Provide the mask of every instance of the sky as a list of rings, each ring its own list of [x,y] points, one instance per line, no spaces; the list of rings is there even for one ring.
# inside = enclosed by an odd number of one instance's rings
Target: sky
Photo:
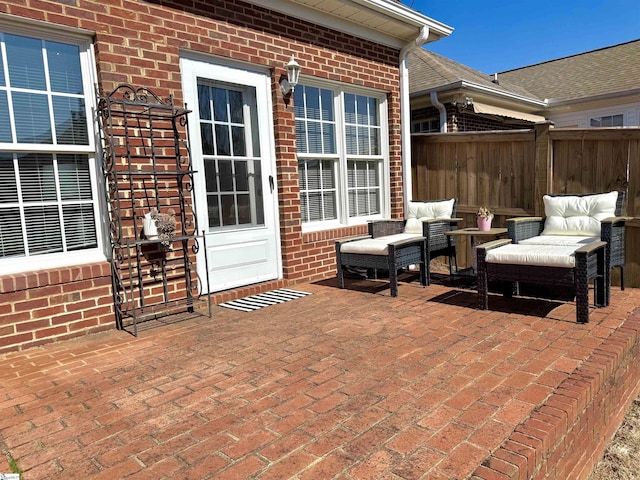
[[[401,2],[431,18],[454,28],[450,36],[427,45],[427,49],[487,74],[504,71],[631,41],[640,39],[640,0],[499,0],[401,0]]]

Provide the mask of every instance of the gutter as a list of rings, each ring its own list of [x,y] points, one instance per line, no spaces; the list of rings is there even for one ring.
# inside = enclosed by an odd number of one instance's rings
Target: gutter
[[[429,42],[429,26],[423,25],[418,36],[411,42],[403,47],[400,52],[399,59],[400,82],[401,130],[401,154],[403,177],[403,189],[404,211],[408,211],[409,202],[412,196],[411,161],[410,103],[409,80],[408,64],[407,59],[409,53],[414,49],[419,48]]]

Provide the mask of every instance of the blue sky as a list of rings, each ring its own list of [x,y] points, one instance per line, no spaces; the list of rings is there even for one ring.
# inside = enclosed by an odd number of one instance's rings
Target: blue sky
[[[640,0],[540,0],[536,2],[523,0],[400,0],[406,5],[455,29],[451,36],[428,45],[427,49],[488,74],[520,67],[634,40],[640,39]]]

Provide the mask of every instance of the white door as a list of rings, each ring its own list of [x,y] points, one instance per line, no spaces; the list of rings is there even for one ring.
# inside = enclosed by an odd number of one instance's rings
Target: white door
[[[270,115],[271,110],[270,81],[268,74],[230,66],[183,58],[181,64],[185,102],[189,111],[189,138],[195,174],[194,194],[198,217],[199,230],[205,230],[208,256],[209,271],[205,273],[205,263],[201,253],[197,259],[197,269],[206,289],[206,274],[213,292],[278,278],[281,274],[281,266],[275,178],[275,152],[273,144],[273,126]]]

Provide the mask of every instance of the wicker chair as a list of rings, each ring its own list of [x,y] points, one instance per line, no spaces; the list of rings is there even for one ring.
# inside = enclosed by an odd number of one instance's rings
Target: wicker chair
[[[368,225],[369,236],[335,241],[338,284],[340,288],[344,288],[344,271],[349,267],[365,268],[375,278],[377,270],[388,270],[391,296],[395,297],[398,293],[397,272],[411,265],[418,265],[420,269],[420,281],[423,286],[430,285],[430,260],[439,256],[448,256],[450,272],[452,274],[454,262],[457,270],[456,243],[455,238],[448,237],[444,232],[455,229],[460,218],[434,218],[426,219],[421,218],[411,220],[415,223],[418,219],[423,233],[407,233],[408,219],[371,221]],[[457,199],[424,202],[412,202],[413,206],[422,203],[426,205],[440,202],[452,202],[451,217],[455,216]]]
[[[631,218],[623,216],[625,197],[625,192],[618,192],[615,210],[615,216],[601,220],[600,228],[600,238],[594,237],[591,241],[599,240],[606,242],[605,253],[606,268],[605,273],[605,305],[609,305],[610,301],[611,269],[615,267],[620,268],[620,281],[621,289],[624,290],[625,239],[625,223]],[[507,219],[508,237],[516,244],[521,243],[536,244],[536,239],[542,235],[545,227],[545,217],[520,217]],[[548,197],[566,197],[570,196],[583,197],[597,194],[553,194]],[[590,240],[584,240],[579,243],[586,243]]]

